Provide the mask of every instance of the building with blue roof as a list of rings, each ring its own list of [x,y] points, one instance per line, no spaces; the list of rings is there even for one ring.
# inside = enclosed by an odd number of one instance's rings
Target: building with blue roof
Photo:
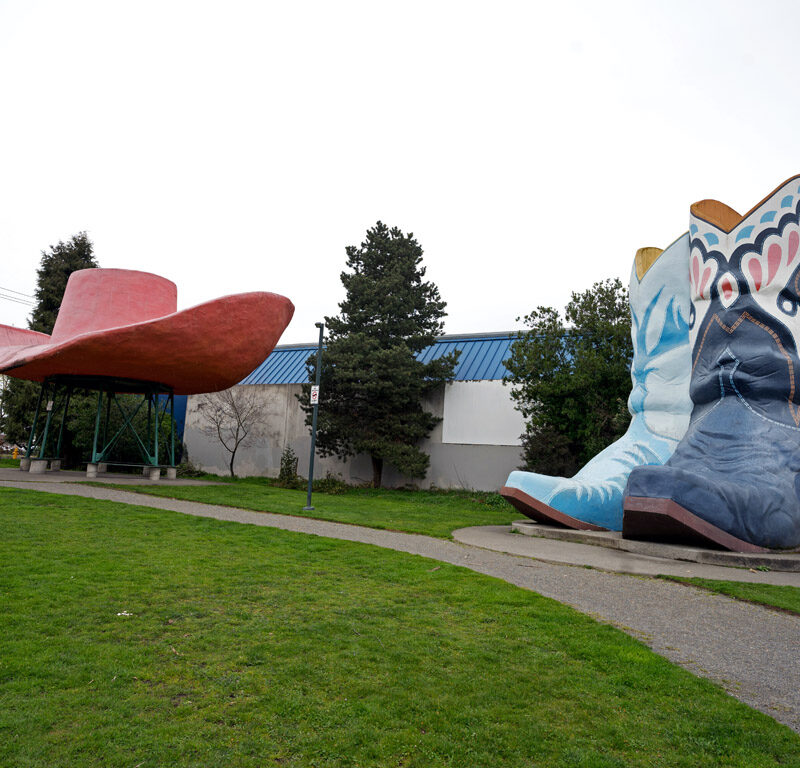
[[[469,488],[479,490],[498,490],[504,483],[509,472],[521,464],[521,435],[525,428],[522,416],[514,409],[509,386],[503,383],[507,373],[504,363],[509,356],[516,332],[443,336],[417,356],[422,363],[456,351],[461,352],[452,380],[431,395],[422,405],[442,420],[422,446],[431,457],[430,468],[424,481],[407,479],[387,465],[383,482],[388,486],[416,485],[420,487]],[[238,385],[256,388],[265,411],[262,433],[256,444],[237,453],[237,474],[277,476],[282,451],[290,445],[299,458],[298,473],[307,477],[310,443],[309,429],[297,399],[302,384],[308,382],[306,361],[317,352],[314,343],[277,346],[267,359]],[[185,439],[191,460],[208,471],[224,473],[227,466],[227,454],[203,431],[202,415],[196,407],[197,398],[191,397],[187,414]],[[314,475],[320,477],[329,472],[353,483],[368,483],[372,473],[368,456],[355,456],[347,462],[316,456]]]
[[[456,351],[461,352],[452,381],[502,380],[508,374],[503,363],[510,355],[511,345],[518,334],[514,332],[473,335],[446,335],[416,355],[421,362],[426,363]],[[309,357],[316,353],[316,344],[279,345],[262,364],[240,383],[244,385],[261,384],[300,384],[308,382],[306,363]]]

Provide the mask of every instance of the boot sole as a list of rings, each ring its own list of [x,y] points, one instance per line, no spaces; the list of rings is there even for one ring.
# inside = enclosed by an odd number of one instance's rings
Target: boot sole
[[[677,542],[698,545],[704,547],[711,546],[741,553],[766,553],[772,551],[738,538],[709,523],[670,499],[629,496],[624,499],[623,529],[622,533],[624,538]]]
[[[500,495],[520,512],[536,522],[552,525],[556,525],[579,530],[596,531],[603,531],[607,529],[578,519],[557,510],[516,488],[505,486],[500,491]]]

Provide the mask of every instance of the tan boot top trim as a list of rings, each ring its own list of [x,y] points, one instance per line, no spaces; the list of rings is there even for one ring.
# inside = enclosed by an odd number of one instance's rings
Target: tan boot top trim
[[[692,204],[691,209],[691,213],[701,219],[712,224],[727,233],[733,230],[744,219],[739,213],[725,204],[719,201],[711,199],[707,199]]]
[[[637,250],[635,257],[635,264],[637,277],[640,282],[646,273],[653,265],[663,252],[664,250],[656,247],[645,247]]]
[[[800,174],[790,177],[779,185],[746,213],[741,215],[727,205],[716,200],[703,200],[691,205],[691,213],[697,217],[715,226],[724,232],[729,233],[787,184],[792,181],[800,179]]]

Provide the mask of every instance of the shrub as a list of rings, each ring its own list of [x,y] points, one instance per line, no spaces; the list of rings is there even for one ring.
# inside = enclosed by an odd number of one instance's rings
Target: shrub
[[[193,464],[188,455],[184,455],[184,457],[176,468],[176,476],[182,478],[196,478],[203,477],[206,473],[199,467]]]
[[[303,486],[303,481],[297,474],[298,457],[290,446],[287,445],[284,449],[281,456],[279,474],[275,485],[285,488],[294,489],[301,489]]]
[[[333,495],[339,495],[349,491],[349,486],[338,476],[333,475],[329,470],[324,478],[313,481],[313,491]]]

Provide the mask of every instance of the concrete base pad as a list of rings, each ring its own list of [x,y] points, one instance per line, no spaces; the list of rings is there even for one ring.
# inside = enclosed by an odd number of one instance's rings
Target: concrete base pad
[[[580,531],[538,524],[528,520],[522,520],[512,523],[512,531],[524,535],[591,545],[630,553],[643,556],[713,565],[754,569],[764,568],[777,571],[800,572],[800,551],[751,553],[732,552],[679,544],[669,544],[647,541],[624,539],[620,532],[604,531]]]

